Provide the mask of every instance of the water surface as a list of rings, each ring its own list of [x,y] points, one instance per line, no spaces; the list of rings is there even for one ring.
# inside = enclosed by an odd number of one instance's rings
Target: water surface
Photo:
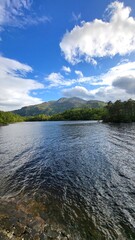
[[[25,195],[25,203],[37,199],[39,215],[50,224],[58,225],[66,231],[72,239],[81,240],[91,240],[114,239],[125,240],[135,239],[135,124],[104,124],[96,122],[84,121],[69,121],[65,122],[31,122],[13,124],[6,126],[0,127],[0,194],[1,198],[14,196],[14,199],[23,199]],[[41,204],[43,204],[47,207],[41,211]]]

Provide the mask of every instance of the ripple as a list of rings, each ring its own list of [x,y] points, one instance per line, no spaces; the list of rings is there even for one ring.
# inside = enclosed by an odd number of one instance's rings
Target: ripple
[[[135,177],[134,173],[135,169],[134,159],[135,153],[135,138],[134,134],[135,128],[135,124],[124,124],[116,125],[100,124],[96,122],[55,122],[23,123],[11,125],[4,127],[0,133],[0,139],[3,139],[0,151],[1,155],[0,168],[0,195],[4,197],[15,196],[14,204],[18,205],[18,201],[25,206],[26,216],[28,211],[26,202],[35,201],[35,195],[38,200],[38,213],[42,213],[41,218],[45,219],[55,225],[70,235],[73,231],[75,236],[70,239],[91,240],[112,240],[116,239],[121,240],[130,240],[135,239],[135,200],[134,202]],[[43,203],[47,210],[41,211]],[[35,216],[31,216],[33,222]]]

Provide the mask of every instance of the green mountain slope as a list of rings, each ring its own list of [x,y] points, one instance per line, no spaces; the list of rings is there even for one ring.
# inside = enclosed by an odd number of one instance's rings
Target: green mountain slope
[[[105,103],[101,101],[93,100],[86,101],[82,99],[75,97],[71,98],[60,98],[60,99],[56,101],[52,101],[46,102],[36,105],[24,107],[18,110],[13,111],[13,112],[22,116],[34,116],[40,114],[51,115],[64,112],[64,111],[75,108],[100,108],[106,105]]]

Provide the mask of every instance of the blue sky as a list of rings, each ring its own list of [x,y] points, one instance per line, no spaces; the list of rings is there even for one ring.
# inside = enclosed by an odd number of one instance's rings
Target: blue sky
[[[59,99],[61,97],[79,97],[87,100],[92,99],[107,101],[114,101],[118,99],[125,100],[130,98],[135,99],[135,2],[132,0],[116,1],[106,0],[99,1],[99,0],[40,0],[1,0],[0,3],[0,110],[12,110],[46,101]]]

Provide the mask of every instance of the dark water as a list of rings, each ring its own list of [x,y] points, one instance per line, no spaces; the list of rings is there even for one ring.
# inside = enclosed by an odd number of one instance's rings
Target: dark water
[[[0,196],[15,195],[26,195],[31,197],[34,194],[39,197],[40,201],[45,201],[47,206],[46,217],[51,219],[54,223],[59,223],[66,227],[67,231],[74,232],[79,236],[73,239],[111,239],[119,239],[123,240],[135,239],[135,124],[119,124],[112,125],[93,122],[76,122],[49,122],[21,123],[0,127]]]

